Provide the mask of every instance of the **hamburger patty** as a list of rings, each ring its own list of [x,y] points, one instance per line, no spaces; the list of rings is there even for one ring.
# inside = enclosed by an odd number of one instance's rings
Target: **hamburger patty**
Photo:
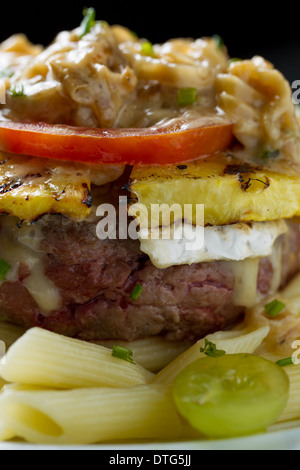
[[[62,334],[87,340],[114,339],[132,340],[155,335],[163,335],[170,340],[195,340],[215,331],[228,327],[238,320],[245,310],[243,306],[235,305],[234,298],[235,278],[231,262],[214,262],[175,266],[165,269],[159,269],[153,266],[148,257],[139,251],[139,241],[123,240],[99,240],[96,236],[96,221],[76,223],[54,215],[36,223],[43,236],[38,250],[43,253],[45,274],[58,289],[61,299],[61,308],[44,315],[23,283],[30,276],[31,270],[25,261],[19,264],[17,281],[3,283],[0,288],[0,307],[5,317],[26,327],[40,326]],[[300,240],[298,225],[289,223],[289,232],[281,237],[277,242],[281,247],[282,270],[280,283],[282,287],[300,268],[299,256]],[[272,258],[262,258],[259,263],[257,287],[259,293],[265,295],[271,292],[273,275]],[[139,299],[131,300],[131,294],[137,283],[144,287]]]

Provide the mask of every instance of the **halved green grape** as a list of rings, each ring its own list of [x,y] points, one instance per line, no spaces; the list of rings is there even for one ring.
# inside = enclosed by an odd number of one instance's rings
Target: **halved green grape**
[[[178,410],[183,417],[197,430],[210,437],[231,437],[252,434],[264,430],[276,420],[283,410],[287,402],[289,390],[289,380],[283,368],[263,358],[248,354],[233,354],[215,358],[209,357],[202,358],[194,362],[184,369],[176,378],[173,387],[173,397]]]

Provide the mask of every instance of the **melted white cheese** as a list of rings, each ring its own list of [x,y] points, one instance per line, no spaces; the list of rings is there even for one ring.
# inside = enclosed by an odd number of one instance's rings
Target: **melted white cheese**
[[[11,267],[4,281],[0,281],[0,285],[4,282],[17,282],[19,278],[19,268],[21,263],[26,264],[30,270],[30,275],[21,281],[37,304],[41,313],[46,315],[53,311],[57,310],[61,304],[61,297],[59,291],[50,279],[47,278],[44,271],[44,256],[38,249],[42,236],[37,226],[25,226],[20,229],[16,226],[17,219],[11,217],[7,217],[1,222],[0,241],[0,258],[6,261]]]
[[[259,269],[259,258],[251,258],[241,261],[234,261],[230,262],[230,267],[234,276],[234,282],[233,301],[236,306],[241,306],[249,308],[253,307],[257,302],[260,296],[260,294],[257,288],[257,284]]]
[[[199,235],[191,242],[193,233],[195,233],[195,229],[190,225],[186,224],[183,232],[183,236],[178,236],[178,231],[181,230],[180,226],[172,228],[170,239],[166,239],[166,232],[171,227],[166,227],[160,230],[160,234],[156,234],[156,239],[151,238],[147,238],[147,234],[141,230],[140,236],[141,250],[149,256],[153,264],[159,268],[166,268],[174,265],[189,264],[204,262],[223,260],[230,261],[239,261],[251,258],[257,258],[271,255],[274,243],[279,236],[287,231],[287,224],[282,220],[278,221],[250,223],[238,223],[226,226],[218,226],[206,227],[199,231]]]
[[[179,227],[173,227],[171,231],[171,239],[152,239],[142,238],[146,234],[141,234],[141,250],[148,254],[153,264],[159,268],[164,268],[174,265],[195,263],[220,260],[231,262],[235,279],[234,304],[250,307],[257,301],[257,281],[259,261],[260,257],[271,256],[271,261],[277,274],[273,277],[272,292],[277,290],[280,279],[280,271],[278,267],[280,256],[280,244],[274,246],[277,238],[288,230],[285,221],[277,221],[275,222],[254,223],[250,224],[241,223],[220,227],[207,227],[198,232],[198,237],[193,241],[191,236],[195,233],[192,226],[186,225],[182,238],[177,240]],[[35,226],[25,226],[20,229],[16,227],[16,218],[8,217],[2,220],[0,235],[0,258],[8,262],[11,266],[4,282],[16,282],[18,278],[19,266],[23,262],[30,268],[30,274],[22,282],[37,304],[42,314],[46,315],[62,306],[60,292],[46,276],[44,270],[45,255],[38,250],[43,237],[39,223]],[[166,236],[169,229],[165,227],[158,236]]]

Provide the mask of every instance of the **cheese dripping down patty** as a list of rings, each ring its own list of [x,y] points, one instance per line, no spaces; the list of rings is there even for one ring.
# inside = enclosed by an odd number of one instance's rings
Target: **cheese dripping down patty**
[[[198,227],[198,233],[193,226],[189,224],[176,224],[170,227],[166,227],[160,228],[151,232],[150,239],[147,231],[142,229],[139,235],[141,251],[147,254],[155,266],[161,269],[176,265],[190,264],[223,260],[224,261],[240,261],[251,258],[265,257],[272,254],[273,247],[275,242],[279,236],[287,232],[287,223],[283,220],[268,222],[243,223],[221,226]]]
[[[204,227],[204,244],[202,248],[191,250],[187,250],[187,245],[191,243],[192,226],[186,226],[186,237],[180,240],[173,239],[169,240],[141,240],[141,249],[148,254],[155,266],[162,268],[177,264],[190,264],[205,261],[223,260],[230,261],[235,277],[234,305],[251,306],[256,303],[258,294],[257,289],[257,282],[259,258],[275,254],[272,264],[279,274],[281,254],[276,249],[276,239],[288,230],[287,224],[283,221],[247,224],[241,223],[228,226]],[[17,219],[13,217],[5,217],[1,219],[0,242],[0,258],[9,263],[10,269],[4,281],[0,281],[0,286],[6,282],[16,282],[19,278],[19,266],[24,262],[30,270],[30,274],[21,282],[34,299],[43,315],[48,316],[51,312],[59,310],[62,304],[61,292],[46,275],[45,270],[46,255],[40,250],[40,243],[44,237],[43,230],[43,223],[40,222],[34,225],[23,225],[22,229],[16,226]],[[272,292],[278,289],[281,278],[277,276],[272,286]],[[173,237],[176,232],[176,228],[172,233]]]
[[[6,282],[17,282],[19,279],[19,268],[22,263],[26,265],[29,269],[30,273],[26,278],[22,280],[22,283],[34,300],[42,314],[46,315],[53,311],[59,310],[61,303],[61,298],[59,290],[49,278],[45,275],[45,254],[40,251],[39,246],[43,236],[39,224],[33,225],[25,225],[21,228],[17,227],[18,218],[12,217],[6,217],[1,219],[0,236],[0,259],[4,260],[10,265],[10,269],[4,280],[0,280],[0,286]]]

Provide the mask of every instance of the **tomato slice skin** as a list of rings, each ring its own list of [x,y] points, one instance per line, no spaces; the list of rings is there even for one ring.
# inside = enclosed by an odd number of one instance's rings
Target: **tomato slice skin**
[[[68,160],[99,165],[104,164],[127,164],[131,165],[144,164],[175,164],[188,161],[224,150],[229,147],[233,139],[233,123],[213,121],[207,125],[187,126],[185,121],[180,122],[166,126],[138,129],[101,129],[83,128],[61,125],[54,125],[43,123],[4,121],[0,123],[0,150],[13,153],[59,160]]]
[[[234,354],[214,358],[208,357],[199,359],[188,366],[177,377],[173,385],[173,398],[179,412],[197,430],[209,437],[220,438],[243,436],[263,431],[277,419],[283,410],[287,402],[289,390],[289,380],[284,370],[274,363],[260,357],[249,354]]]

